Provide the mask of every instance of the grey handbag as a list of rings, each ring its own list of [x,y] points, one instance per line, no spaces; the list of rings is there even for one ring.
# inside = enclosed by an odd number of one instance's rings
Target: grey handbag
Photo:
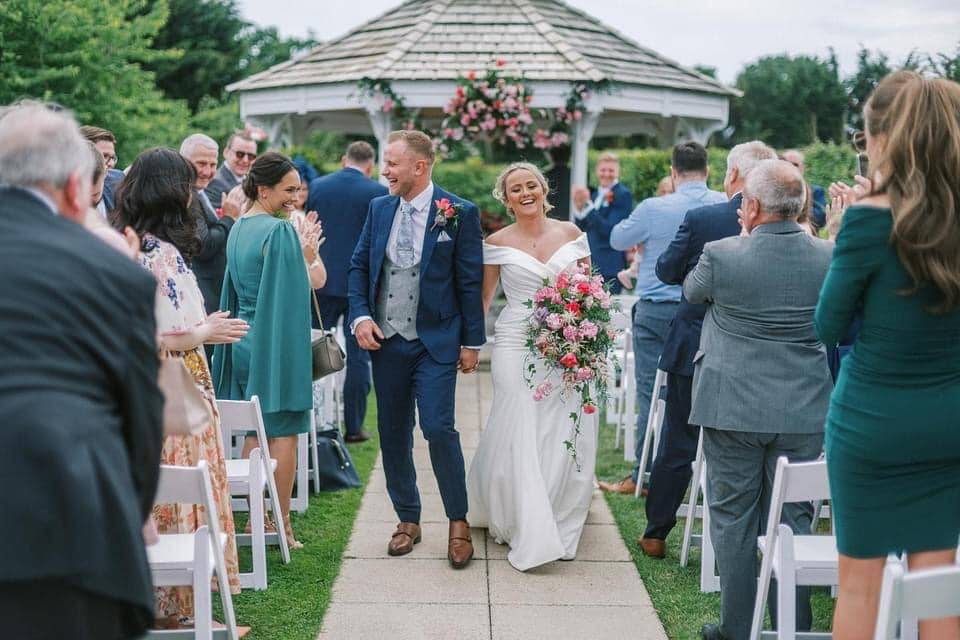
[[[318,300],[315,291],[311,290],[313,303],[321,329],[322,334],[312,339],[312,379],[315,381],[344,368],[346,355],[336,339],[332,331],[326,331],[323,326]]]

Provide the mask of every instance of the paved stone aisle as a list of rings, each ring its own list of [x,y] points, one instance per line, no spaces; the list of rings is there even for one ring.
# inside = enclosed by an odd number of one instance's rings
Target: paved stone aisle
[[[379,460],[372,473],[319,638],[333,640],[450,640],[593,640],[658,640],[667,638],[603,498],[596,493],[575,562],[556,562],[525,573],[514,570],[505,559],[507,550],[486,537],[482,530],[474,529],[475,558],[468,568],[455,572],[446,561],[447,526],[425,442],[417,430],[415,458],[423,504],[423,540],[407,557],[391,558],[386,554],[387,543],[396,523]],[[489,371],[459,378],[457,392],[457,423],[468,467],[490,408],[492,389]]]

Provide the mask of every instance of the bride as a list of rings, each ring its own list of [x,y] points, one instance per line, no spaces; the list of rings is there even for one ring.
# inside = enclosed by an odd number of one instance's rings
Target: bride
[[[536,402],[524,375],[530,357],[525,338],[531,311],[524,305],[542,285],[544,277],[553,281],[560,272],[577,262],[590,264],[590,253],[586,237],[575,225],[546,218],[548,182],[532,163],[514,163],[499,176],[494,193],[517,221],[490,236],[484,244],[483,302],[486,313],[500,281],[508,300],[496,323],[491,365],[494,393],[490,414],[468,476],[469,519],[474,526],[486,527],[499,544],[509,544],[508,561],[521,572],[555,560],[573,560],[592,499],[596,446],[596,422],[585,415],[577,446],[581,470],[564,446],[574,428],[569,414],[579,409],[578,398],[564,398],[558,392]],[[547,367],[541,362],[537,368],[537,384],[546,375]]]

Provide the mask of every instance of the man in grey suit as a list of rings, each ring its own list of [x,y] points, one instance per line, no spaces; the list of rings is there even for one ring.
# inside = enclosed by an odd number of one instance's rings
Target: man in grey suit
[[[690,423],[702,425],[711,526],[721,584],[721,624],[703,626],[702,638],[738,640],[748,637],[757,585],[757,538],[764,530],[777,459],[783,455],[794,461],[816,460],[822,449],[824,421],[832,387],[825,349],[814,334],[813,315],[831,258],[833,243],[815,238],[796,222],[806,198],[803,179],[797,168],[781,160],[765,160],[747,176],[739,215],[744,234],[706,244],[697,266],[684,280],[683,293],[690,302],[709,304],[695,361]],[[785,507],[783,521],[799,534],[811,532],[812,505],[792,504]],[[810,628],[809,592],[798,588],[797,625],[802,631]]]
[[[221,207],[222,201],[233,188],[240,185],[257,156],[257,143],[243,131],[233,132],[228,140],[223,153],[224,163],[219,169],[214,177],[206,187],[205,191],[213,208],[216,209]]]

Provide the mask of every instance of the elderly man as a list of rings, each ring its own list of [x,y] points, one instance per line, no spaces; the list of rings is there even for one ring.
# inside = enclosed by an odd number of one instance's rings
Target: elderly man
[[[788,162],[765,159],[748,174],[739,214],[745,235],[707,243],[696,267],[684,280],[683,291],[689,303],[709,305],[695,362],[690,423],[702,425],[711,525],[721,585],[721,624],[703,626],[703,638],[739,640],[748,637],[757,585],[757,537],[764,530],[776,462],[781,455],[795,461],[814,461],[822,451],[823,427],[832,386],[825,349],[814,334],[813,315],[832,254],[832,243],[812,237],[796,222],[804,206],[805,189],[801,173]],[[812,505],[790,504],[784,510],[783,521],[797,533],[810,533]],[[802,631],[810,628],[809,592],[798,588],[797,625]]]
[[[644,554],[660,559],[665,556],[665,540],[676,523],[676,514],[689,484],[699,436],[699,427],[689,423],[694,355],[699,345],[702,321],[706,310],[705,305],[694,305],[682,297],[675,316],[667,332],[658,368],[667,372],[666,408],[658,452],[653,463],[646,503],[647,527],[638,543]],[[729,153],[723,187],[729,201],[692,209],[686,213],[675,237],[656,262],[656,275],[664,284],[681,285],[685,277],[697,264],[705,243],[736,235],[741,231],[737,212],[742,202],[741,193],[746,176],[760,161],[776,158],[776,152],[757,140],[736,146]]]
[[[327,270],[327,281],[323,289],[317,292],[323,326],[329,328],[338,324],[348,311],[348,272],[352,255],[362,232],[371,200],[387,194],[387,188],[370,178],[377,154],[369,142],[355,141],[349,145],[341,161],[343,168],[339,171],[310,181],[307,210],[317,212],[327,240],[320,246],[319,254]],[[347,442],[363,442],[371,437],[362,429],[365,419],[368,395],[371,387],[370,354],[358,347],[356,336],[345,330],[347,351],[346,374],[344,385],[344,417]]]
[[[222,201],[222,217],[218,217],[206,191],[217,170],[218,146],[215,140],[201,133],[189,135],[181,144],[180,153],[192,163],[196,170],[196,179],[190,209],[198,219],[198,227],[201,244],[200,252],[193,258],[191,265],[204,298],[205,309],[208,314],[218,310],[226,263],[225,249],[229,232],[241,213],[238,198],[229,194]],[[212,348],[207,348],[208,358],[212,353]]]
[[[638,267],[635,293],[640,297],[633,309],[633,339],[638,417],[637,421],[636,456],[639,461],[643,440],[642,426],[646,423],[658,363],[669,327],[677,310],[681,296],[680,285],[667,285],[656,278],[655,267],[657,260],[673,239],[688,210],[710,204],[725,202],[725,195],[707,188],[707,150],[699,143],[690,142],[676,145],[672,152],[671,171],[675,192],[664,196],[649,198],[640,203],[628,218],[615,226],[610,235],[610,246],[621,251],[638,244],[643,251]],[[600,483],[600,488],[605,491],[631,494],[635,491],[640,471],[636,465],[631,475],[615,483]]]
[[[817,228],[823,228],[826,223],[826,195],[822,186],[810,184],[810,188],[812,195],[811,209],[813,220]],[[783,153],[782,159],[793,165],[800,171],[801,175],[805,175],[805,155],[800,151],[796,149],[789,149]]]
[[[158,481],[161,440],[162,397],[158,388],[154,309],[156,282],[145,270],[80,226],[90,208],[91,150],[71,116],[32,102],[0,110],[0,267],[5,287],[0,305],[0,429],[5,444],[0,449],[0,466],[7,489],[0,494],[0,547],[8,551],[0,565],[0,614],[5,638],[139,639],[152,622],[154,595],[141,529],[150,512]]]
[[[618,157],[609,151],[600,155],[597,161],[596,172],[599,183],[598,189],[590,191],[585,186],[576,187],[573,191],[574,209],[574,221],[587,235],[591,252],[592,263],[602,274],[614,293],[621,292],[621,284],[616,276],[625,264],[624,248],[614,248],[611,243],[611,232],[616,225],[630,215],[633,200],[631,190],[619,182],[620,165]]]
[[[243,131],[237,131],[230,136],[224,150],[224,163],[205,189],[210,202],[215,209],[220,208],[224,197],[242,182],[257,156],[257,143]]]

